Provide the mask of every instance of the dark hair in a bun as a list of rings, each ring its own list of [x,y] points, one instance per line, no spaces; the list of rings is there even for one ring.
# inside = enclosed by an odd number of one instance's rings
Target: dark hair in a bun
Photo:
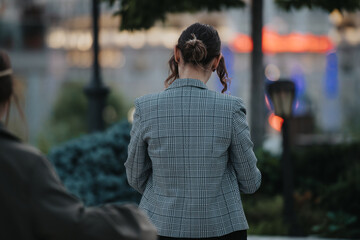
[[[208,65],[210,61],[217,57],[221,54],[221,43],[220,38],[217,31],[211,26],[206,24],[196,23],[193,24],[183,31],[178,40],[176,47],[180,50],[183,57],[184,62],[204,67]],[[229,81],[228,75],[225,64],[225,61],[223,57],[221,57],[219,64],[216,70],[221,82],[224,87],[222,91],[224,93],[227,89],[227,84]],[[174,56],[169,59],[170,74],[165,81],[165,87],[168,87],[175,79],[179,78],[178,67],[177,63]]]
[[[207,55],[207,50],[205,45],[201,40],[197,39],[195,34],[193,32],[191,35],[193,38],[186,41],[181,52],[182,52],[183,57],[185,62],[189,62],[194,64],[198,64],[203,62],[206,59]]]

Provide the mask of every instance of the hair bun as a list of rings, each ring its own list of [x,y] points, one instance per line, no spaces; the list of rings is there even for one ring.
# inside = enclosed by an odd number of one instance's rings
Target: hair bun
[[[191,35],[193,38],[185,42],[184,48],[183,51],[184,59],[186,62],[199,63],[200,63],[206,59],[207,55],[207,49],[205,45],[201,40],[197,39],[195,34],[193,32]]]

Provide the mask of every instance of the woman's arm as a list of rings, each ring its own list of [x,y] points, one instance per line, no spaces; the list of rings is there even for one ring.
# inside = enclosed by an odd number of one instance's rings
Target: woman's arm
[[[32,212],[31,217],[34,233],[39,239],[57,239],[61,240],[66,239],[86,240],[97,239],[119,239],[136,240],[134,239],[153,240],[157,239],[156,230],[143,213],[135,205],[127,205],[109,204],[99,207],[93,207],[85,208],[81,201],[76,198],[66,191],[49,162],[45,158],[40,158],[33,170],[30,185],[31,191],[31,196],[28,200],[30,204],[30,208]]]
[[[136,108],[134,116],[133,125],[130,133],[131,137],[130,142],[128,148],[128,157],[125,163],[126,172],[128,181],[130,185],[140,193],[142,194],[145,189],[147,181],[152,171],[151,161],[148,154],[147,149],[147,143],[143,139],[143,124],[142,124],[140,107],[138,105],[137,101],[135,101],[135,106]]]
[[[241,192],[246,194],[250,194],[255,192],[260,186],[261,182],[261,174],[259,170],[256,165],[257,159],[253,151],[253,144],[250,137],[250,131],[246,119],[246,111],[242,104],[240,99],[237,99],[233,115],[232,134],[232,138],[230,148],[230,159],[232,163],[236,173],[239,186]]]

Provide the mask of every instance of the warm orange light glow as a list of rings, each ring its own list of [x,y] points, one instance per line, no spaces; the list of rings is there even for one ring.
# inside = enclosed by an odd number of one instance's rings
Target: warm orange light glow
[[[281,35],[274,31],[264,28],[263,29],[263,53],[272,53],[291,52],[298,53],[303,52],[324,53],[332,49],[333,49],[333,44],[328,36],[321,35],[321,36],[310,34],[291,33],[287,35]],[[252,39],[248,35],[242,34],[238,34],[230,43],[231,47],[237,52],[241,52],[244,53],[252,51],[253,47]]]
[[[281,117],[277,116],[273,113],[269,116],[268,120],[270,125],[273,129],[274,129],[279,132],[281,131],[282,125],[284,120]]]
[[[253,43],[251,37],[247,35],[243,34],[237,34],[236,38],[232,41],[230,43],[231,47],[233,47],[235,51],[240,52],[251,52],[253,48]]]

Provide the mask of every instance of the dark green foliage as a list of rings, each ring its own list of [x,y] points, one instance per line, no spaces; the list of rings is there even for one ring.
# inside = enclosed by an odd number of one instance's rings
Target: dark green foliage
[[[356,196],[360,202],[360,143],[353,143],[352,144],[336,145],[316,146],[297,151],[293,156],[295,162],[296,178],[296,184],[300,191],[308,190],[324,198],[324,204],[330,208],[330,210],[344,210],[349,212],[357,210],[360,216],[360,204],[353,201]],[[338,197],[343,201],[339,201]],[[345,205],[344,199],[347,201]]]
[[[282,219],[282,213],[283,201],[281,196],[282,190],[281,173],[280,160],[278,156],[274,156],[262,149],[258,148],[256,151],[256,155],[258,159],[258,163],[257,165],[261,172],[262,176],[262,184],[258,191],[252,195],[242,195],[242,199],[245,211],[250,227],[249,234],[258,235],[286,235],[286,229]]]
[[[342,238],[346,237],[351,238],[360,236],[359,222],[359,216],[352,214],[346,213],[342,211],[333,212],[329,211],[326,215],[326,217],[322,223],[313,227],[312,230],[315,233],[317,233],[322,236],[333,237],[342,237]]]
[[[310,210],[315,211],[323,211],[325,215],[322,222],[318,223],[313,230],[323,236],[328,237],[360,237],[360,231],[354,231],[360,228],[360,203],[360,143],[351,143],[353,144],[332,145],[316,146],[304,149],[295,149],[293,156],[295,164],[295,185],[299,193],[309,192],[311,197],[307,200],[312,204]]]
[[[120,30],[133,30],[148,29],[154,25],[157,20],[161,20],[164,21],[167,13],[195,12],[203,10],[216,11],[226,8],[235,7],[243,7],[245,3],[241,0],[224,0],[220,1],[216,0],[201,0],[193,1],[183,0],[179,1],[167,0],[154,0],[150,1],[146,0],[103,0],[111,5],[118,1],[119,1],[120,9],[115,14],[121,16],[121,21]]]
[[[89,206],[112,202],[138,202],[141,196],[128,185],[124,165],[127,158],[127,147],[130,140],[130,125],[127,121],[123,121],[103,132],[91,134],[82,137],[68,142],[51,150],[48,157],[53,164],[61,180],[69,191],[83,200],[85,204]]]
[[[250,227],[249,231],[248,233],[252,235],[286,235],[286,229],[283,222],[282,213],[283,201],[281,195],[271,196],[261,196],[258,191],[255,195],[249,196],[243,196],[243,204]]]
[[[50,125],[49,129],[52,129],[53,136],[54,142],[58,143],[69,139],[73,137],[77,137],[82,134],[86,133],[86,124],[87,101],[82,89],[83,88],[83,84],[79,82],[65,82],[62,86],[60,90],[50,117],[49,124]]]
[[[262,177],[262,183],[263,183],[260,188],[257,192],[258,195],[273,196],[277,194],[281,194],[282,192],[282,184],[281,180],[282,178],[280,165],[279,158],[270,154],[271,153],[261,150],[263,149],[259,149],[256,151],[256,155],[259,160],[258,161],[258,167],[261,171]]]
[[[319,8],[329,12],[331,12],[336,9],[340,10],[353,11],[360,9],[360,0],[275,0],[276,4],[282,8],[288,11],[294,8],[295,9],[299,9],[305,7],[312,9],[313,8]]]
[[[113,14],[120,16],[121,19],[120,30],[133,30],[148,29],[154,25],[156,21],[160,20],[164,21],[167,13],[177,13],[188,12],[192,13],[198,11],[204,10],[211,11],[218,11],[227,8],[245,7],[245,4],[243,0],[224,0],[220,1],[216,0],[199,0],[195,1],[183,0],[179,1],[167,0],[154,0],[150,1],[144,0],[101,0],[108,3],[113,6],[118,1],[120,8]],[[305,7],[310,9],[315,8],[319,8],[329,12],[333,11],[335,9],[350,11],[354,11],[360,9],[360,0],[275,0],[276,4],[282,8],[288,11],[292,9],[299,9]]]
[[[295,191],[294,195],[296,215],[302,232],[306,235],[317,235],[323,237],[354,238],[360,238],[360,142],[347,144],[315,146],[300,148],[293,148],[291,156],[294,163],[294,171]],[[282,201],[281,197],[282,191],[280,156],[274,156],[267,152],[259,150],[255,153],[258,158],[258,166],[262,173],[262,184],[259,190],[253,195],[249,196],[243,195],[243,203],[250,227],[249,233],[259,235],[284,235],[286,229],[282,220]]]

